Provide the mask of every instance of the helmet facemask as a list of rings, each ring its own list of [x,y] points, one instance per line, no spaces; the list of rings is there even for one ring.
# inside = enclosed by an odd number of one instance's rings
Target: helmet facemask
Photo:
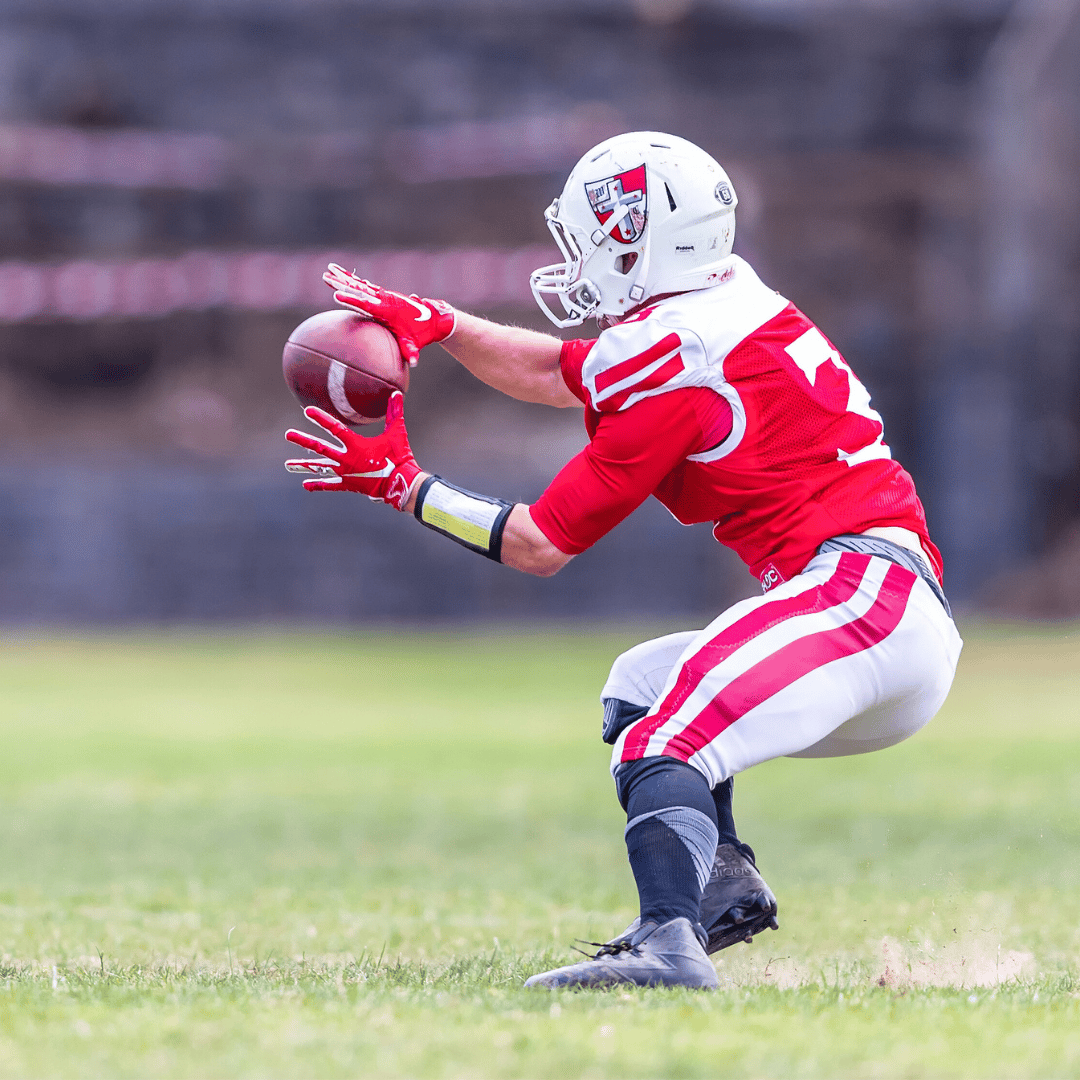
[[[600,291],[592,281],[581,277],[586,251],[593,246],[582,229],[558,219],[559,200],[555,199],[545,212],[546,223],[565,261],[540,268],[530,275],[530,287],[541,309],[560,328],[579,325],[595,312],[600,303]],[[544,299],[545,294],[557,296],[567,318],[559,318],[557,312]]]
[[[545,220],[565,261],[540,268],[530,276],[530,286],[541,309],[560,328],[579,325],[598,311],[603,299],[600,288],[592,279],[581,276],[584,266],[608,240],[611,233],[632,210],[631,204],[623,204],[600,226],[589,235],[580,226],[558,219],[560,200],[556,198],[545,212]],[[544,298],[544,294],[557,295],[567,317],[562,320]],[[637,251],[615,256],[616,269],[627,254],[632,254],[636,261]],[[647,268],[648,250],[646,245],[644,260]]]

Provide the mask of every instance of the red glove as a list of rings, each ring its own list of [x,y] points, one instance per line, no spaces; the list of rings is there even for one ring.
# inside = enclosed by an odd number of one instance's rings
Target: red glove
[[[316,458],[291,459],[284,464],[289,471],[334,479],[308,479],[302,484],[306,490],[355,491],[366,495],[374,501],[387,503],[403,511],[413,483],[421,473],[410,447],[403,417],[403,395],[397,391],[389,399],[384,432],[374,437],[361,436],[318,407],[310,406],[303,411],[307,417],[343,444],[335,445],[302,431],[291,429],[285,435],[287,440],[323,456]]]
[[[415,295],[409,297],[381,287],[347,272],[341,266],[331,263],[322,278],[334,291],[334,299],[340,304],[370,316],[390,330],[396,337],[403,357],[410,366],[415,366],[421,349],[427,345],[444,341],[454,332],[456,318],[454,310],[446,301],[426,299]]]

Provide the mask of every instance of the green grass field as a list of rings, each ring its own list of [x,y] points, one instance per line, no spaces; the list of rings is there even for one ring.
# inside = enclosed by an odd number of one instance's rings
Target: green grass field
[[[7,638],[0,668],[0,1077],[51,1076],[471,1076],[1080,1077],[1080,626],[1041,630],[970,628],[958,684],[938,720],[906,745],[858,759],[771,762],[737,781],[736,816],[780,902],[781,930],[716,956],[723,989],[712,995],[678,991],[524,992],[527,974],[570,958],[574,938],[604,939],[634,915],[634,893],[599,729],[598,689],[614,654],[645,635],[639,630],[532,634],[252,634]]]

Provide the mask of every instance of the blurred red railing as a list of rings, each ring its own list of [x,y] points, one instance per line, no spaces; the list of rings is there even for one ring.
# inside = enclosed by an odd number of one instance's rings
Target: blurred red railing
[[[0,180],[57,185],[94,185],[127,188],[164,188],[207,190],[240,185],[339,188],[354,188],[379,170],[407,183],[561,171],[591,146],[621,129],[622,120],[611,108],[588,105],[571,114],[524,117],[509,120],[459,123],[402,129],[375,137],[370,131],[351,131],[299,137],[283,135],[270,139],[232,140],[212,134],[134,130],[103,131],[28,125],[0,125]]]
[[[238,253],[196,251],[174,258],[149,258],[114,261],[80,259],[51,265],[14,261],[0,262],[0,322],[15,323],[33,320],[153,317],[175,312],[227,308],[263,311],[333,307],[331,294],[320,278],[328,262],[335,261],[381,284],[422,295],[442,297],[462,306],[515,306],[533,303],[527,280],[531,271],[558,258],[553,246],[537,245],[510,250],[452,249],[436,252],[408,251],[349,252],[340,250],[288,253],[270,251]]]
[[[94,132],[74,128],[2,125],[0,129],[0,179],[58,185],[96,185],[132,188],[151,187],[172,187],[186,189],[203,189],[223,186],[239,161],[234,144],[215,135],[138,131]]]

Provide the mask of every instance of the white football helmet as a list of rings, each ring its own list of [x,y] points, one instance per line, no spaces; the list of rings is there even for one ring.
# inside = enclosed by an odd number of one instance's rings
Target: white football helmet
[[[618,318],[653,296],[708,287],[719,280],[722,262],[730,255],[734,236],[737,197],[726,173],[710,155],[685,139],[657,132],[631,132],[608,139],[587,152],[573,169],[561,194],[545,211],[546,222],[566,261],[537,269],[530,277],[530,286],[541,309],[559,327],[577,326],[590,316]],[[557,296],[564,311],[558,312],[544,297]]]

